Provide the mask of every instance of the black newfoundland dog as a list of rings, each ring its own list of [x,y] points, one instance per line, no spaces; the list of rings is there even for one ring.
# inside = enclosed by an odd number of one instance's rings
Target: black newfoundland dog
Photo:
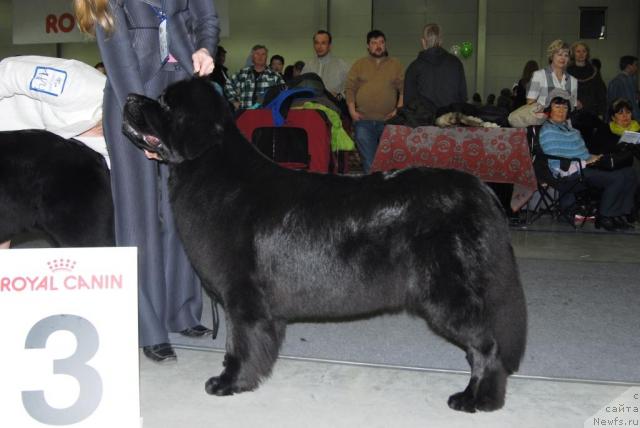
[[[224,305],[228,331],[223,373],[205,382],[208,394],[226,395],[255,389],[272,370],[289,321],[343,319],[404,310],[424,318],[435,331],[464,350],[471,368],[471,379],[466,389],[448,398],[452,409],[467,411],[500,409],[504,402],[507,376],[517,370],[526,345],[526,307],[506,221],[499,203],[489,188],[475,177],[458,171],[420,168],[356,177],[317,174],[281,168],[259,153],[239,132],[225,103],[206,80],[194,79],[172,84],[157,101],[131,93],[124,110],[124,131],[138,147],[154,153],[171,167],[170,196],[179,231],[188,254],[209,293],[216,296]]]
[[[114,246],[113,208],[109,172],[103,156],[78,141],[65,139],[45,130],[0,131],[0,244],[28,232],[44,233],[56,245],[66,247]]]

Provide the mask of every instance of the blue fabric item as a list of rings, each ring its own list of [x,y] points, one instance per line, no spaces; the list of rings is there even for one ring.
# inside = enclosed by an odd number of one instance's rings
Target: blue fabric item
[[[556,124],[547,120],[542,127],[540,133],[540,145],[544,153],[548,155],[558,156],[568,158],[578,158],[584,160],[588,160],[590,155],[582,138],[580,133],[576,129],[570,128],[565,124]],[[549,160],[549,166],[551,170],[556,171],[560,169],[560,160]]]
[[[304,98],[311,98],[316,96],[316,92],[311,89],[305,88],[296,88],[292,89],[287,89],[283,91],[275,98],[271,102],[264,107],[272,109],[273,122],[276,127],[282,126],[285,122],[285,118],[281,115],[280,110],[282,103],[288,98],[294,96]]]
[[[215,82],[213,82],[213,85],[216,92],[220,95],[224,97],[224,91],[222,87],[219,83]]]

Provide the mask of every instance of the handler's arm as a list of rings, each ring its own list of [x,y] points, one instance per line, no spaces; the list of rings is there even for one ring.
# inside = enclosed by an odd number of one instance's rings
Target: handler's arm
[[[219,26],[218,19],[213,0],[191,0],[189,4],[191,15],[193,18],[193,29],[195,36],[195,46],[196,50],[192,55],[194,72],[201,76],[207,75],[211,73],[215,66],[213,59],[215,55],[219,39]]]
[[[129,31],[127,27],[127,20],[122,5],[117,1],[111,1],[110,4],[114,17],[114,26],[112,34],[106,34],[104,30],[100,25],[96,26],[96,36],[101,56],[106,68],[108,75],[108,83],[114,90],[120,106],[123,106],[129,93],[144,94],[144,88],[140,70],[136,54],[129,38]]]

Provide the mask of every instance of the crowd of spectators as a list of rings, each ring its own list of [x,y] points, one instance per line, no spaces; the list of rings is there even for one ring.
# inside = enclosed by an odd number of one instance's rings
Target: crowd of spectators
[[[550,121],[550,94],[562,90],[571,114],[567,116],[566,126],[577,132],[583,142],[586,153],[602,153],[601,146],[611,144],[612,137],[626,130],[637,132],[633,125],[626,127],[617,123],[624,112],[635,125],[640,118],[640,111],[637,85],[638,57],[624,55],[619,62],[620,73],[606,85],[601,75],[601,62],[591,56],[590,48],[584,41],[578,41],[570,45],[562,40],[555,40],[547,47],[547,63],[541,66],[534,60],[527,61],[517,82],[501,89],[498,96],[490,92],[484,102],[478,92],[469,100],[463,63],[456,53],[444,49],[441,27],[435,23],[424,26],[420,41],[423,48],[405,71],[399,61],[388,53],[384,32],[373,30],[366,35],[366,55],[350,65],[332,54],[332,36],[327,30],[319,30],[312,35],[314,56],[305,62],[299,61],[284,68],[284,57],[274,54],[267,66],[267,48],[257,44],[252,50],[252,65],[225,79],[225,94],[237,109],[246,109],[259,105],[268,87],[296,81],[298,75],[312,73],[320,79],[336,104],[343,102],[345,115],[355,140],[363,172],[369,173],[385,123],[403,123],[399,118],[417,111],[424,112],[425,125],[432,125],[437,112],[464,111],[500,126],[510,126],[507,118],[510,113],[526,105],[537,104],[539,117],[547,118],[546,126],[565,126]],[[599,219],[599,224],[608,229],[621,226],[620,214]],[[640,170],[637,159],[634,164],[636,172],[634,186],[640,179]],[[224,68],[218,74],[227,75],[223,57],[217,62]],[[608,217],[616,219],[618,226],[613,226]],[[622,174],[603,174],[609,176]]]

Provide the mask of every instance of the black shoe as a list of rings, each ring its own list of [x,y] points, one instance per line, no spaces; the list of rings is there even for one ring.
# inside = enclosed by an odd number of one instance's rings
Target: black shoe
[[[619,229],[623,230],[634,229],[634,226],[629,223],[623,216],[619,216],[621,217],[614,217],[614,222]]]
[[[161,344],[146,346],[143,347],[143,351],[144,355],[150,359],[155,362],[162,363],[168,362],[177,361],[177,356],[173,348],[170,343],[161,343]]]
[[[617,227],[612,217],[598,216],[597,218],[596,216],[595,227],[596,229],[600,229],[601,227],[608,231],[613,231],[617,230]]]
[[[196,326],[185,329],[180,332],[181,335],[194,338],[207,336],[213,334],[213,330],[211,330],[201,325],[196,325]]]

